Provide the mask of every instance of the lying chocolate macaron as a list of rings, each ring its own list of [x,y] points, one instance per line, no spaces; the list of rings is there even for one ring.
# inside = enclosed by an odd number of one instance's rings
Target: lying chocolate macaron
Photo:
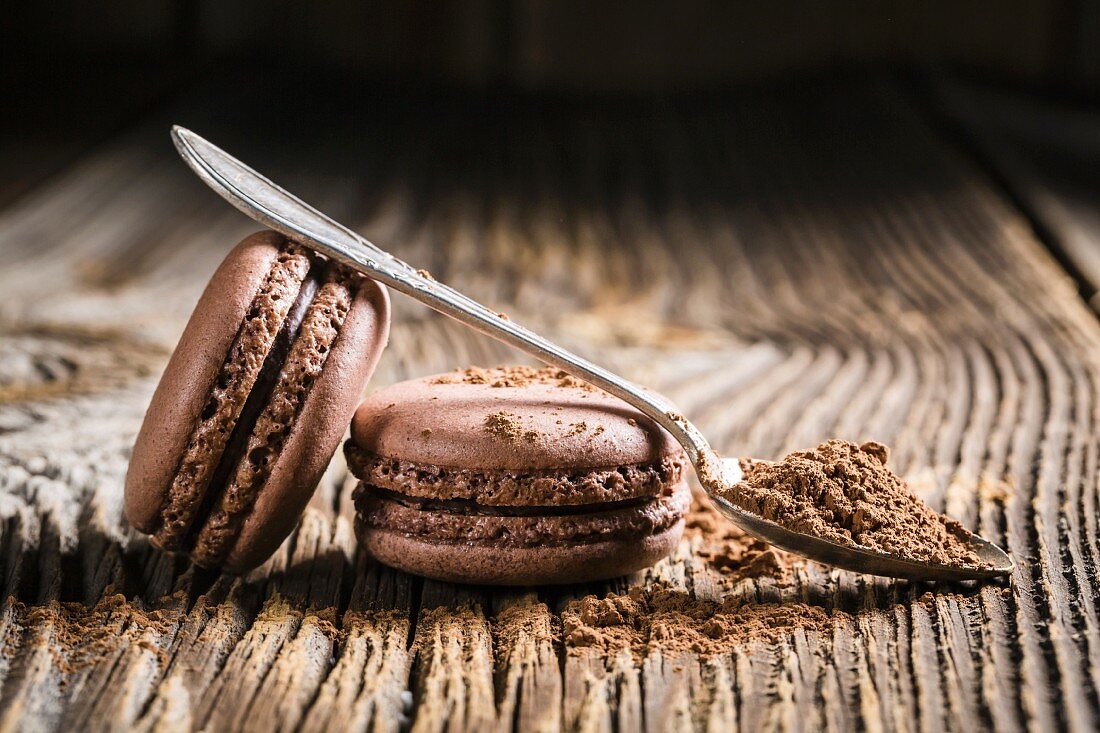
[[[228,255],[207,286],[156,389],[132,453],[125,489],[125,513],[130,522],[165,550],[187,553],[197,565],[242,573],[264,562],[293,529],[342,437],[388,338],[389,304],[385,288],[290,242],[272,231],[249,236]]]
[[[375,393],[357,409],[345,450],[351,470],[361,481],[355,493],[358,537],[369,553],[384,564],[436,579],[468,583],[522,585],[576,582],[617,576],[646,567],[672,552],[680,539],[691,494],[684,476],[686,458],[668,433],[617,398],[552,368],[513,367],[459,371],[400,383]]]

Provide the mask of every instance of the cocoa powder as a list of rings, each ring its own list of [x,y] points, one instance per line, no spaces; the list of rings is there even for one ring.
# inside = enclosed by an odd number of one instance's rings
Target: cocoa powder
[[[747,510],[792,530],[848,546],[861,547],[910,559],[947,565],[976,567],[985,565],[969,546],[970,533],[958,523],[933,510],[916,497],[905,482],[887,467],[888,449],[882,444],[870,441],[860,445],[840,440],[829,440],[813,450],[792,453],[779,462],[743,462],[744,480],[725,493],[728,499]]]
[[[707,564],[708,568],[717,573],[722,585],[733,586],[745,579],[767,579],[780,586],[788,585],[792,578],[792,569],[797,560],[792,556],[746,533],[717,512],[709,500],[695,492],[690,510],[685,517],[685,536],[698,538],[700,544],[695,554]]]
[[[52,601],[44,605],[27,606],[9,597],[8,604],[12,606],[20,625],[33,630],[37,638],[30,643],[41,645],[48,649],[54,663],[63,674],[70,675],[104,660],[128,645],[133,644],[152,651],[163,664],[167,658],[166,652],[147,638],[147,633],[155,637],[169,635],[182,618],[182,611],[175,609],[146,610],[128,600],[121,594],[107,593],[92,607],[81,603]]]
[[[555,367],[539,367],[520,365],[518,366],[502,366],[490,368],[474,367],[456,370],[432,379],[431,384],[456,384],[460,383],[483,384],[495,388],[507,388],[524,387],[534,384],[543,384],[578,389],[587,392],[596,392],[598,388]]]
[[[564,642],[571,653],[594,649],[611,656],[624,648],[640,660],[656,648],[667,654],[690,652],[706,657],[727,653],[736,648],[756,643],[775,643],[801,630],[812,632],[830,629],[832,617],[818,607],[798,603],[751,605],[730,596],[723,601],[703,600],[658,584],[632,588],[624,595],[612,594],[602,598],[591,596],[569,603],[561,614]],[[696,554],[712,572],[711,578],[718,586],[730,589],[741,582],[766,581],[782,587],[791,581],[793,565],[797,562],[793,557],[746,534],[717,512],[704,496],[694,492],[690,509],[685,516],[685,535],[696,547]]]
[[[484,423],[484,427],[486,432],[504,440],[511,441],[519,440],[518,439],[522,433],[522,429],[516,416],[510,413],[501,411],[487,415]]]
[[[525,430],[518,416],[512,413],[501,411],[487,416],[484,422],[484,428],[486,432],[508,442],[517,442],[522,439],[530,443],[536,443],[542,438],[542,434],[535,430]]]
[[[819,607],[801,603],[778,603],[756,604],[729,597],[721,602],[697,599],[683,592],[657,585],[644,588],[636,586],[623,595],[612,593],[603,598],[589,596],[569,603],[562,613],[563,637],[570,654],[580,649],[596,649],[610,656],[626,648],[639,661],[656,649],[666,654],[693,653],[703,657],[725,654],[752,644],[777,644],[801,632],[808,634],[829,634],[836,620],[847,615],[838,611],[830,613]]]

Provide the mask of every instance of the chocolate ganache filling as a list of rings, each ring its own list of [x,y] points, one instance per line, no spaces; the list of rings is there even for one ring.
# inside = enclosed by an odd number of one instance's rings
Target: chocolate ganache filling
[[[216,504],[221,493],[246,451],[249,439],[262,412],[269,401],[306,314],[317,293],[327,268],[324,264],[311,257],[309,269],[302,282],[292,307],[287,314],[265,359],[252,389],[249,393],[204,495],[198,512],[185,539],[185,544],[190,547]]]
[[[670,529],[682,520],[690,504],[691,496],[687,482],[680,481],[662,486],[657,493],[611,501],[599,501],[582,504],[489,505],[470,499],[438,498],[411,496],[360,481],[353,497],[357,511],[356,521],[360,529],[394,532],[435,544],[487,545],[509,547],[557,546],[648,536]]]

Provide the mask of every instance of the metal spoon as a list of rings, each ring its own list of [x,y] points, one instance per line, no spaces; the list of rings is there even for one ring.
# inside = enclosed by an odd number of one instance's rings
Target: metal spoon
[[[719,457],[696,427],[676,411],[668,400],[573,354],[403,262],[302,201],[203,138],[182,127],[173,126],[172,138],[181,156],[200,178],[243,213],[271,228],[369,276],[485,334],[498,339],[597,386],[626,401],[663,427],[682,445],[708,495],[721,512],[747,532],[783,549],[823,563],[863,573],[924,580],[959,580],[987,578],[1012,572],[1013,562],[1004,551],[976,536],[971,537],[972,548],[990,568],[957,567],[927,563],[836,543],[792,531],[736,506],[718,492],[731,490],[743,478],[738,459]]]

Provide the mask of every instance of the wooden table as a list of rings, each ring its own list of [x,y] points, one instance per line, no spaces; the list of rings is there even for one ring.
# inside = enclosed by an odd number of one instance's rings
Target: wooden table
[[[1100,721],[1100,581],[1097,577],[1100,442],[1100,327],[1070,278],[990,177],[912,94],[889,82],[856,80],[747,93],[736,98],[637,102],[423,99],[384,94],[349,113],[269,102],[262,90],[231,92],[233,85],[201,87],[86,152],[0,209],[0,563],[0,729],[503,730],[1004,730],[1094,730]],[[787,583],[730,577],[706,557],[722,537],[695,529],[672,557],[644,573],[600,584],[527,590],[458,587],[415,578],[371,563],[355,550],[346,467],[338,456],[298,530],[267,565],[245,578],[213,576],[152,550],[121,516],[122,483],[130,446],[156,379],[202,286],[228,248],[255,227],[209,192],[176,160],[166,135],[169,120],[189,124],[432,274],[612,368],[669,394],[726,454],[772,457],[828,437],[875,438],[894,446],[891,462],[929,502],[1012,551],[1018,566],[1010,582],[967,587],[896,583],[801,563]],[[724,655],[670,654],[652,639],[642,656],[571,646],[562,634],[561,613],[573,599],[659,585],[696,597],[821,606],[834,615],[829,632],[796,629],[772,644],[748,644]],[[397,295],[391,341],[372,386],[460,366],[523,361],[522,357]]]

